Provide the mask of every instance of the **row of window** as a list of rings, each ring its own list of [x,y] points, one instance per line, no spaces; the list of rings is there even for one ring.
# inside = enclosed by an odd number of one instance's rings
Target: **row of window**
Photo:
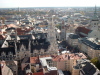
[[[98,23],[94,23],[94,25],[98,25]]]

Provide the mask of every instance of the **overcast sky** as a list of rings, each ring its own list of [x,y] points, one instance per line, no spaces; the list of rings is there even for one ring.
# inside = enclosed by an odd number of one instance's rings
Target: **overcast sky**
[[[96,5],[97,7],[100,6],[100,1],[98,0],[0,0],[0,8],[4,8],[15,7],[91,7],[92,5],[92,7]]]

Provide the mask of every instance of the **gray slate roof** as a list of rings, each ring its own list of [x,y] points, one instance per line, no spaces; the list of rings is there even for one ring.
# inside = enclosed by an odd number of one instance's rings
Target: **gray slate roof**
[[[78,39],[80,37],[76,34],[71,34],[68,36],[72,39]]]
[[[94,75],[96,71],[96,68],[88,62],[86,62],[86,64],[83,68],[81,72],[83,73],[83,75]],[[84,72],[82,72],[82,71],[83,71]]]
[[[83,43],[88,46],[95,50],[100,50],[100,45],[97,44],[93,42],[88,40],[87,38],[83,38],[82,40],[81,38],[82,43]]]

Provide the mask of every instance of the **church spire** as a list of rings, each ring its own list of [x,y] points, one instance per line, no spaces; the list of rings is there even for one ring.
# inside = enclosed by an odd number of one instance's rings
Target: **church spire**
[[[95,9],[93,19],[91,20],[98,20],[98,18],[96,9],[96,5],[95,4]]]
[[[17,29],[15,29],[15,42],[14,40],[15,44],[15,51],[17,54]]]
[[[97,15],[96,6],[95,4],[95,8],[94,15]]]
[[[18,19],[20,25],[20,8],[18,6]]]

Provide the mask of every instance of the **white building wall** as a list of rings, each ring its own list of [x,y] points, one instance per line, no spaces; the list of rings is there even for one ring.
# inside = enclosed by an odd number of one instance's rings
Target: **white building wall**
[[[93,30],[98,30],[98,27],[99,21],[91,21],[90,24],[90,29]]]
[[[100,41],[100,30],[93,30],[92,32],[88,34],[88,37],[91,38],[98,38]]]

